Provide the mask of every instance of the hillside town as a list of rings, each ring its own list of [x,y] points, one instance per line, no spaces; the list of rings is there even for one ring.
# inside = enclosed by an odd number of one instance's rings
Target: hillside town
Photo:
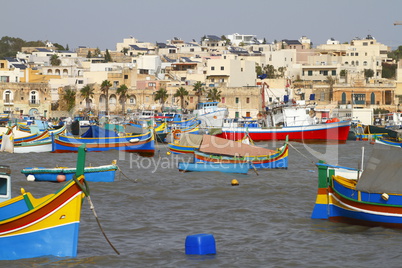
[[[313,47],[312,40],[305,36],[294,40],[284,40],[268,43],[254,35],[235,34],[220,37],[212,35],[203,36],[200,42],[193,40],[189,42],[176,37],[163,43],[142,42],[131,36],[117,43],[115,50],[100,51],[99,48],[79,47],[73,51],[60,51],[49,42],[43,47],[24,47],[14,56],[0,60],[1,95],[0,104],[2,111],[16,118],[26,116],[40,118],[53,118],[82,116],[125,115],[146,110],[158,111],[171,110],[186,112],[194,110],[200,101],[219,101],[219,106],[227,108],[231,118],[250,117],[255,119],[268,104],[289,101],[300,104],[314,104],[317,115],[322,120],[334,117],[351,120],[360,120],[352,111],[359,109],[369,110],[371,114],[368,124],[372,124],[375,109],[393,112],[399,111],[402,94],[402,74],[398,64],[396,79],[382,78],[383,64],[393,62],[387,55],[392,49],[369,35],[363,38],[357,38],[344,43],[331,38],[326,43]]]

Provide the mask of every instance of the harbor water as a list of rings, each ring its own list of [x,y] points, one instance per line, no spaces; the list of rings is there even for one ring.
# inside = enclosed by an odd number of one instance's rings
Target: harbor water
[[[321,159],[329,163],[355,167],[361,166],[363,146],[365,156],[363,162],[368,159],[373,146],[368,141],[348,141],[340,145],[291,143],[289,150],[289,168],[281,170],[250,170],[248,175],[225,174],[216,172],[198,173],[182,173],[177,170],[177,155],[167,155],[167,145],[158,144],[155,156],[151,158],[144,158],[134,154],[115,151],[88,153],[86,163],[93,166],[110,164],[115,158],[120,169],[116,175],[116,181],[112,183],[89,183],[91,199],[103,230],[120,255],[116,254],[106,241],[86,200],[83,205],[77,258],[46,257],[11,261],[0,261],[1,267],[46,267],[50,266],[73,267],[380,267],[402,267],[402,231],[398,230],[347,225],[310,218],[317,192],[317,171],[314,163]],[[13,196],[20,194],[20,188],[30,191],[36,198],[54,192],[62,184],[41,182],[27,182],[20,170],[26,167],[53,167],[57,166],[74,167],[77,155],[73,153],[58,154],[48,153],[10,154],[1,152],[1,164],[11,166],[13,182]],[[186,236],[201,233],[213,234],[216,242],[216,255],[185,255]],[[281,146],[282,142],[259,142],[259,146],[273,148]],[[239,182],[238,186],[230,185],[233,178]]]

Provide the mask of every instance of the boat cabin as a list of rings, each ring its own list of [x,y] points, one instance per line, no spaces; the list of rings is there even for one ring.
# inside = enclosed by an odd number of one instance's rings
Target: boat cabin
[[[10,166],[0,166],[0,203],[8,200],[11,199],[11,176],[10,178],[11,171],[9,167]]]

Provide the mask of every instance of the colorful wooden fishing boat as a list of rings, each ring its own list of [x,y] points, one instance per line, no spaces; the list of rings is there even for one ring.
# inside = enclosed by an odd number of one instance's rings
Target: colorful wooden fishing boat
[[[401,148],[402,146],[402,141],[400,140],[388,138],[382,137],[380,137],[375,139],[375,143],[376,143],[384,145],[396,147]]]
[[[341,122],[336,122],[321,124],[317,124],[297,126],[292,126],[284,127],[286,126],[274,127],[250,127],[222,128],[222,133],[216,135],[216,136],[227,139],[236,140],[240,140],[248,133],[251,138],[255,141],[278,140],[285,140],[287,136],[289,140],[306,141],[310,140],[317,141],[332,141],[345,142],[348,136],[350,125],[350,121],[339,121]]]
[[[21,173],[25,175],[28,181],[39,181],[62,182],[71,180],[76,172],[76,168],[60,167],[51,168],[37,167],[28,167],[21,170]],[[112,164],[93,167],[85,167],[84,172],[85,177],[86,181],[97,182],[113,182],[115,179],[115,174],[118,169],[115,161],[113,161]]]
[[[0,203],[0,260],[14,260],[26,258],[32,258],[51,255],[61,257],[76,257],[77,251],[79,232],[81,207],[85,196],[88,192],[84,184],[85,144],[78,151],[76,179],[68,182],[60,189],[53,194],[47,195],[41,198],[34,198],[32,194],[21,188],[21,195]],[[2,184],[0,195],[10,195],[10,192],[4,193],[3,189],[8,188],[4,183],[10,183],[10,176],[2,171],[0,183]]]
[[[247,162],[241,163],[228,163],[206,162],[178,162],[178,170],[184,172],[207,172],[207,171],[211,172],[216,171],[226,173],[234,173],[247,174],[249,169],[249,165]]]
[[[155,150],[154,135],[152,130],[144,134],[136,135],[130,135],[120,136],[113,131],[109,131],[100,127],[91,125],[88,131],[80,137],[61,135],[55,136],[54,143],[55,147],[53,152],[57,153],[76,152],[81,144],[86,144],[88,152],[115,150],[120,150],[130,152],[134,152],[144,156],[153,156]]]
[[[186,133],[181,133],[180,131],[180,136],[174,134],[174,139],[172,143],[168,143],[168,147],[170,151],[174,154],[184,154],[189,153],[194,154],[194,151],[200,147],[202,140],[203,135],[198,134]]]
[[[398,148],[387,146],[374,145],[372,154],[363,172],[357,169],[340,166],[331,165],[321,162],[317,164],[318,170],[318,190],[315,205],[311,217],[314,219],[327,219],[334,222],[338,222],[370,226],[377,226],[395,228],[402,228],[402,183],[400,179],[400,174],[402,174],[402,166],[398,163],[402,156],[402,151]]]
[[[284,145],[279,148],[272,150],[240,142],[231,141],[208,135],[204,135],[202,143],[199,149],[194,151],[196,161],[228,163],[241,163],[245,162],[249,163],[250,168],[259,169],[288,169],[288,141],[285,141]]]

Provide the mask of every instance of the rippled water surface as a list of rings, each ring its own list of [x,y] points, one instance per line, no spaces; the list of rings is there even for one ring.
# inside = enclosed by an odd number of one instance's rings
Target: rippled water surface
[[[115,183],[89,183],[92,201],[105,233],[120,255],[116,254],[104,238],[86,201],[83,206],[77,258],[69,259],[41,258],[12,261],[0,261],[1,267],[43,267],[57,265],[64,267],[380,267],[402,267],[402,232],[398,230],[352,226],[310,219],[317,191],[317,173],[314,164],[318,159],[323,159],[330,163],[357,167],[362,158],[362,146],[367,160],[373,146],[367,142],[349,141],[345,144],[336,145],[291,143],[289,155],[289,168],[285,170],[259,170],[258,175],[250,169],[248,176],[219,173],[181,173],[176,169],[177,159],[172,155],[168,156],[166,145],[160,144],[154,158],[143,158],[136,155],[114,151],[87,154],[87,165],[105,165],[117,158],[121,171],[117,173]],[[24,155],[1,153],[2,164],[12,166],[13,196],[18,196],[21,186],[38,197],[54,192],[61,185],[56,183],[27,182],[20,169],[27,167],[75,166],[76,154],[29,153]],[[185,254],[185,240],[187,236],[200,233],[212,233],[216,241],[217,254],[209,256],[194,256]],[[265,142],[257,144],[271,149],[282,144]],[[239,186],[230,186],[233,179],[239,180]]]

